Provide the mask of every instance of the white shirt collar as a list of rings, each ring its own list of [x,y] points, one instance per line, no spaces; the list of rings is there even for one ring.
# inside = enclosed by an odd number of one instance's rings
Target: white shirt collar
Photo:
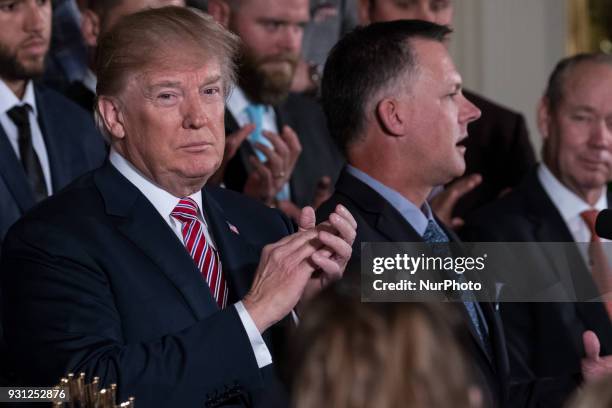
[[[247,98],[243,91],[238,87],[234,86],[231,91],[226,105],[228,109],[232,114],[235,117],[239,116],[251,103]]]
[[[31,107],[33,112],[36,117],[38,117],[38,114],[34,89],[33,83],[31,80],[27,82],[23,99],[19,100],[13,92],[3,80],[0,80],[0,112],[6,112],[12,108],[17,105],[21,105],[27,103]]]
[[[234,118],[241,116],[245,111],[248,106],[254,104],[248,98],[244,92],[238,86],[234,86],[230,94],[226,105],[229,111],[230,111]],[[272,107],[268,105],[264,105],[265,113],[269,114],[272,109]]]
[[[180,200],[180,198],[173,195],[154,183],[143,175],[140,171],[114,149],[111,147],[109,158],[112,165],[125,177],[134,185],[138,188],[141,192],[151,203],[163,218],[168,222],[174,223],[174,219],[170,215]],[[201,190],[189,196],[197,203],[200,210],[199,217],[201,221],[205,221],[202,216],[202,197]]]
[[[566,224],[571,222],[580,216],[581,212],[592,209],[601,210],[608,208],[607,195],[607,188],[605,185],[599,199],[593,207],[561,183],[552,173],[545,164],[541,164],[538,169],[538,177],[545,191],[548,195],[561,214]]]

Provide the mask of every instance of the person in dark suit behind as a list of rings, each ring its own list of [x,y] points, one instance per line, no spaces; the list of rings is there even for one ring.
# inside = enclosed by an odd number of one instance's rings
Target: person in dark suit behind
[[[583,256],[594,264],[592,269],[583,261],[572,270],[578,299],[594,298],[589,289],[592,283],[604,285],[607,280],[612,282],[612,272],[607,268],[608,278],[602,277],[592,251],[595,246],[601,246],[594,232],[593,225],[597,212],[610,207],[611,197],[606,185],[612,176],[612,57],[600,54],[588,54],[570,57],[561,61],[551,75],[547,90],[538,107],[538,125],[544,140],[542,152],[543,161],[536,170],[530,173],[516,189],[500,200],[475,213],[469,218],[463,233],[466,239],[478,241],[531,242],[591,242],[591,251]],[[594,332],[598,336],[602,355],[612,354],[612,323],[603,303],[594,302],[580,303],[507,303],[502,305],[501,312],[508,340],[522,357],[517,361],[511,360],[513,373],[516,377],[527,370],[540,377],[549,377],[565,373],[574,377],[563,389],[551,391],[542,390],[550,406],[560,406],[565,398],[581,381],[581,360],[585,354],[595,353],[592,335],[583,346],[583,336],[586,330]],[[542,251],[542,260],[554,272],[557,268]],[[612,292],[612,287],[599,286],[605,292]]]
[[[133,395],[143,406],[167,407],[218,406],[285,407],[283,392],[274,375],[271,339],[274,324],[288,316],[299,300],[316,293],[324,284],[342,276],[355,234],[354,220],[342,206],[324,223],[316,227],[313,208],[303,209],[296,234],[289,220],[279,212],[231,191],[203,186],[221,163],[224,147],[224,101],[231,83],[237,38],[203,13],[177,6],[139,12],[123,18],[101,39],[97,63],[98,83],[97,116],[112,144],[108,161],[32,211],[9,231],[1,261],[7,343],[17,365],[20,385],[52,385],[68,372],[85,372],[89,380],[98,375],[102,387],[116,382],[121,400]]]
[[[462,174],[465,168],[464,156],[465,148],[459,143],[466,137],[468,124],[477,119],[481,112],[461,94],[461,80],[443,43],[443,38],[449,31],[446,27],[419,20],[400,20],[395,22],[377,23],[358,29],[341,40],[329,56],[322,82],[323,106],[329,122],[331,134],[344,148],[348,164],[339,177],[334,195],[316,211],[319,218],[324,220],[339,203],[347,208],[355,218],[358,224],[351,265],[345,279],[358,276],[361,242],[459,242],[458,238],[433,215],[426,200],[432,188]],[[458,306],[469,328],[468,349],[477,379],[484,392],[485,406],[506,405],[510,391],[521,401],[510,406],[523,406],[535,400],[534,387],[566,385],[566,376],[559,372],[559,378],[540,378],[530,374],[509,380],[508,354],[515,355],[512,348],[507,347],[498,312],[489,303],[457,302]],[[588,377],[595,372],[610,370],[608,360],[593,352],[582,361],[582,374]]]
[[[82,110],[65,98],[50,89],[34,84],[33,80],[44,72],[44,59],[49,47],[51,24],[51,2],[22,1],[12,9],[0,9],[0,23],[2,27],[0,36],[0,246],[9,227],[37,202],[58,191],[78,176],[100,165],[105,157],[105,146],[102,138],[95,128],[93,120]]]
[[[65,95],[93,115],[95,108],[95,102],[97,78],[94,70],[95,56],[99,38],[111,29],[116,22],[122,17],[144,9],[174,5],[179,6],[184,6],[184,0],[87,0],[79,2],[81,18],[80,31],[86,50],[85,64],[83,72],[80,78],[74,78],[58,89]]]
[[[10,226],[39,201],[58,191],[78,176],[101,164],[105,155],[105,147],[101,135],[96,131],[92,118],[65,98],[51,90],[34,83],[33,79],[43,74],[45,57],[48,51],[51,32],[51,1],[24,0],[10,5],[4,5],[0,10],[0,88],[0,252],[1,254],[5,235]],[[11,381],[7,368],[6,355],[2,331],[0,326],[0,386]]]
[[[466,169],[464,176],[451,183],[431,201],[435,213],[449,226],[455,228],[462,227],[465,216],[482,206],[497,199],[500,195],[517,186],[530,169],[535,166],[535,155],[529,137],[525,120],[523,116],[475,93],[464,90],[465,97],[482,111],[481,118],[468,126],[469,137],[462,142],[468,148],[465,155]],[[402,19],[418,19],[434,22],[438,24],[452,26],[454,10],[454,0],[358,0],[358,11],[361,24]]]
[[[480,117],[480,111],[461,94],[461,76],[456,70],[443,42],[450,29],[433,23],[415,20],[399,20],[394,22],[374,23],[347,34],[334,48],[328,58],[322,81],[322,100],[332,136],[343,148],[348,164],[341,173],[333,196],[318,209],[317,216],[324,220],[340,202],[354,215],[358,225],[351,263],[359,267],[361,242],[414,242],[431,241],[434,236],[447,241],[456,241],[457,237],[435,218],[426,200],[433,188],[461,175],[465,169],[464,154],[466,148],[458,144],[466,137],[468,124]],[[505,346],[498,319],[491,305],[473,303],[456,305],[470,329],[468,348],[478,384],[484,390],[485,406],[496,406],[505,399]],[[356,278],[355,270],[350,268],[345,279]]]
[[[209,0],[208,5],[209,13],[218,21],[241,37],[242,43],[242,52],[238,67],[238,84],[228,99],[226,118],[228,145],[233,147],[226,152],[225,163],[216,178],[230,188],[242,192],[279,208],[296,220],[300,206],[311,205],[317,206],[327,197],[342,165],[342,158],[329,136],[324,116],[319,105],[313,99],[289,92],[301,51],[304,25],[309,21],[309,0]]]

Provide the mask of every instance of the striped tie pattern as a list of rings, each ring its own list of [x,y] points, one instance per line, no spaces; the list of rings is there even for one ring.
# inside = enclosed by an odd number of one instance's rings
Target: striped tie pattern
[[[182,233],[184,245],[196,264],[207,283],[215,300],[220,308],[225,308],[228,296],[228,287],[222,271],[222,267],[216,251],[207,241],[204,232],[204,227],[197,216],[198,212],[198,204],[192,199],[188,197],[180,200],[170,215],[182,224]]]

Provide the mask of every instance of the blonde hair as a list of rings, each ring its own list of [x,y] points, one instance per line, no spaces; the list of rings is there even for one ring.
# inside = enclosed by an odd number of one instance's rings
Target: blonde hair
[[[358,300],[326,295],[314,303],[302,319],[294,340],[296,344],[290,369],[294,371],[292,386],[295,408],[316,408],[331,406],[336,408],[463,407],[470,407],[468,370],[461,351],[456,341],[455,327],[460,321],[448,305],[420,303],[362,304]]]
[[[96,96],[118,96],[127,84],[128,78],[150,67],[188,63],[204,64],[213,57],[220,64],[226,98],[235,79],[236,71],[235,63],[240,41],[237,36],[228,31],[206,14],[198,10],[184,7],[169,6],[160,8],[148,9],[123,17],[106,33],[101,38],[98,44],[95,66],[97,81]],[[96,102],[96,122],[101,125],[100,115]],[[101,130],[107,135],[102,125]]]

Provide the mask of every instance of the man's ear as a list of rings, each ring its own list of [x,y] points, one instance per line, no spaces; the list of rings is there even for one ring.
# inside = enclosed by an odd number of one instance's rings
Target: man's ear
[[[226,1],[222,0],[208,0],[208,12],[213,18],[216,21],[222,25],[226,28],[228,28],[231,14],[231,9],[229,5]]]
[[[118,99],[105,96],[100,96],[97,101],[98,113],[107,131],[113,138],[122,139],[126,136],[124,117],[120,107],[120,103]]]
[[[100,18],[96,13],[89,9],[85,9],[82,11],[81,26],[81,32],[86,45],[93,48],[97,47],[98,38],[100,34]]]
[[[373,5],[371,0],[358,0],[357,7],[358,21],[359,25],[365,26],[372,22],[371,13]]]
[[[550,104],[547,98],[545,96],[540,99],[537,109],[537,125],[540,133],[543,139],[545,140],[549,137],[551,124],[552,120],[550,108]]]
[[[399,108],[399,104],[397,100],[393,98],[385,98],[378,102],[375,113],[379,125],[385,133],[394,136],[402,136],[404,133],[406,122]]]

